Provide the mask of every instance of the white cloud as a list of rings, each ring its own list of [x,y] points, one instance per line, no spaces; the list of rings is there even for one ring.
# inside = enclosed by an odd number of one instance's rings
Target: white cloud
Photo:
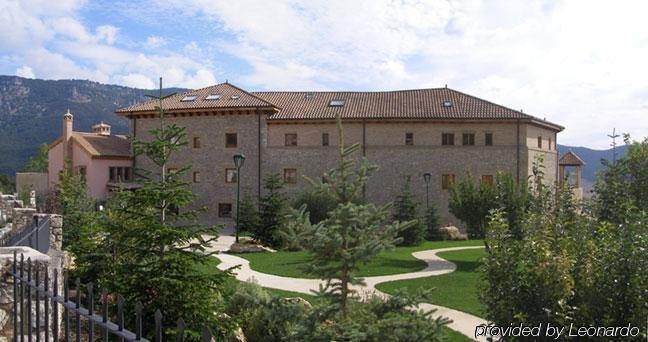
[[[221,45],[223,49],[249,63],[253,70],[244,78],[247,83],[270,89],[326,88],[385,89],[450,86],[564,125],[566,129],[560,136],[561,143],[603,147],[609,145],[605,135],[613,127],[640,137],[648,135],[647,95],[648,91],[648,29],[644,17],[648,10],[648,1],[613,2],[582,0],[559,2],[548,0],[529,0],[401,1],[378,0],[364,1],[326,0],[300,1],[227,1],[193,0],[178,5],[166,0],[157,1],[186,15],[210,20],[236,38]]]
[[[103,41],[109,45],[114,43],[116,39],[117,35],[120,29],[116,27],[111,25],[101,25],[96,28],[96,37],[97,37],[99,41]]]
[[[34,72],[33,71],[31,67],[27,66],[23,66],[17,69],[16,70],[16,75],[21,77],[28,78],[35,78]]]
[[[146,48],[151,49],[156,49],[165,46],[167,43],[165,38],[158,36],[149,36],[146,41],[145,46]]]
[[[119,45],[120,28],[109,24],[100,23],[94,30],[88,28],[80,17],[79,11],[86,1],[72,0],[57,0],[56,3],[43,0],[27,0],[23,1],[0,1],[0,56],[16,65],[16,74],[31,77],[35,74],[42,78],[53,79],[73,78],[82,79],[89,79],[105,83],[117,83],[130,86],[151,88],[155,86],[155,80],[160,76],[166,77],[165,84],[169,86],[182,87],[203,87],[216,82],[212,65],[209,61],[200,60],[203,56],[197,43],[188,44],[185,50],[176,52],[168,50],[154,53],[141,53],[132,49],[133,44],[123,46]],[[150,47],[162,47],[167,43],[163,37],[150,36],[145,44]]]

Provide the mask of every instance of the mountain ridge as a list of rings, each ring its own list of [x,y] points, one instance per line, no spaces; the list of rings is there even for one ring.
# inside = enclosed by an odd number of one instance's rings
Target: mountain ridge
[[[157,95],[158,90],[147,90],[115,85],[109,85],[87,80],[44,80],[0,75],[0,174],[12,175],[24,165],[28,158],[36,152],[40,144],[53,142],[60,134],[61,115],[69,109],[74,115],[74,131],[90,131],[92,125],[102,121],[111,125],[114,134],[123,134],[128,132],[128,121],[114,113],[116,109],[146,100],[145,94],[153,93]],[[172,88],[163,90],[163,94],[175,91],[182,91],[186,89]]]

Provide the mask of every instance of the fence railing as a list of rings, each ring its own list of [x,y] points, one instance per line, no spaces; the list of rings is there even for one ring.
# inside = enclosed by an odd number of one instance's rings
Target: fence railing
[[[13,284],[13,341],[28,342],[52,341],[57,342],[62,339],[67,342],[73,340],[78,342],[99,340],[108,341],[115,338],[120,341],[149,341],[142,336],[143,306],[140,302],[135,304],[135,330],[131,331],[125,328],[124,299],[120,294],[116,298],[116,324],[109,319],[109,304],[111,296],[105,289],[101,293],[100,304],[95,303],[93,283],[82,286],[78,277],[75,282],[75,299],[71,300],[67,276],[61,276],[54,268],[50,279],[49,268],[40,266],[29,259],[25,260],[22,253],[19,260],[15,251],[12,268]],[[153,317],[155,325],[154,341],[162,342],[164,336],[161,312],[157,309]],[[177,322],[175,332],[177,341],[185,341],[185,322],[180,318]],[[205,326],[201,333],[201,342],[212,342],[212,332]],[[81,298],[84,286],[86,291],[85,300],[87,306],[83,306]],[[63,282],[63,294],[59,293],[60,281]],[[100,306],[100,312],[95,311],[95,306]],[[59,331],[62,319],[63,332]],[[95,335],[98,331],[102,336]]]
[[[42,217],[38,220],[36,216],[30,225],[24,227],[21,231],[10,232],[4,235],[0,240],[0,246],[4,247],[9,246],[27,246],[45,254],[49,251],[50,241],[50,222],[49,217]]]

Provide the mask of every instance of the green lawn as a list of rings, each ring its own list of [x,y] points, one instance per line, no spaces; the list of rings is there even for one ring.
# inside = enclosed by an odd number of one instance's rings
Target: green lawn
[[[450,247],[473,246],[483,245],[483,240],[470,240],[468,241],[427,241],[418,246],[406,247],[397,247],[393,250],[384,252],[380,254],[361,269],[358,275],[363,277],[395,274],[413,272],[421,270],[426,267],[426,263],[413,257],[411,254],[417,251]],[[303,251],[295,252],[280,251],[273,253],[266,252],[262,253],[255,253],[237,254],[237,256],[244,258],[250,261],[250,267],[254,270],[265,273],[288,277],[301,278],[318,278],[304,272],[303,268],[312,258],[309,253]]]
[[[315,304],[324,299],[317,296],[303,293],[282,290],[270,288],[264,288],[275,296],[286,298],[293,297],[300,297],[308,301],[312,304]],[[447,327],[442,328],[447,333],[448,341],[455,342],[459,342],[470,341],[470,339],[462,334]],[[217,272],[217,266],[220,262],[220,260],[214,257],[206,263],[197,267],[205,272]],[[231,278],[226,284],[227,291],[233,291],[236,285],[239,281]],[[411,249],[413,247],[400,247],[403,248],[407,248]],[[434,247],[438,249],[443,247]]]
[[[484,249],[474,249],[470,250],[443,252],[437,255],[456,264],[458,270],[448,274],[423,278],[397,281],[382,283],[376,286],[378,290],[388,293],[393,293],[400,288],[407,291],[414,291],[420,288],[435,288],[433,294],[432,303],[470,313],[481,317],[483,314],[482,306],[478,297],[478,284],[480,280],[480,275],[478,268],[481,264],[480,260],[485,254]]]

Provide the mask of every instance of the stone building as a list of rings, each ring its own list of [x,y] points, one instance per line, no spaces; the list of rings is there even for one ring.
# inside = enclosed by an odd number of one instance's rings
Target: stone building
[[[241,152],[247,157],[241,172],[241,186],[243,193],[256,197],[262,193],[262,179],[271,173],[279,173],[284,179],[286,192],[293,194],[307,190],[309,186],[302,174],[315,179],[337,164],[338,134],[335,124],[336,114],[343,118],[345,144],[359,143],[362,147],[357,157],[364,157],[380,167],[367,184],[364,195],[367,200],[377,203],[385,203],[394,199],[408,175],[412,177],[412,188],[420,204],[425,205],[425,185],[422,174],[431,173],[430,199],[439,209],[445,224],[456,221],[447,211],[448,188],[451,183],[469,174],[482,182],[491,182],[498,171],[510,173],[518,180],[524,180],[529,176],[535,155],[543,155],[548,181],[555,181],[558,173],[556,142],[561,126],[449,88],[372,92],[249,92],[227,83],[177,94],[162,101],[166,113],[165,122],[185,126],[189,144],[185,152],[175,155],[169,169],[192,166],[187,176],[198,198],[196,205],[207,208],[205,221],[229,223],[236,204],[236,173],[232,156]],[[161,126],[156,110],[157,101],[148,101],[118,110],[117,113],[131,120],[131,135],[141,139],[149,139],[149,129]],[[150,164],[142,157],[135,157],[135,168],[151,168]]]

